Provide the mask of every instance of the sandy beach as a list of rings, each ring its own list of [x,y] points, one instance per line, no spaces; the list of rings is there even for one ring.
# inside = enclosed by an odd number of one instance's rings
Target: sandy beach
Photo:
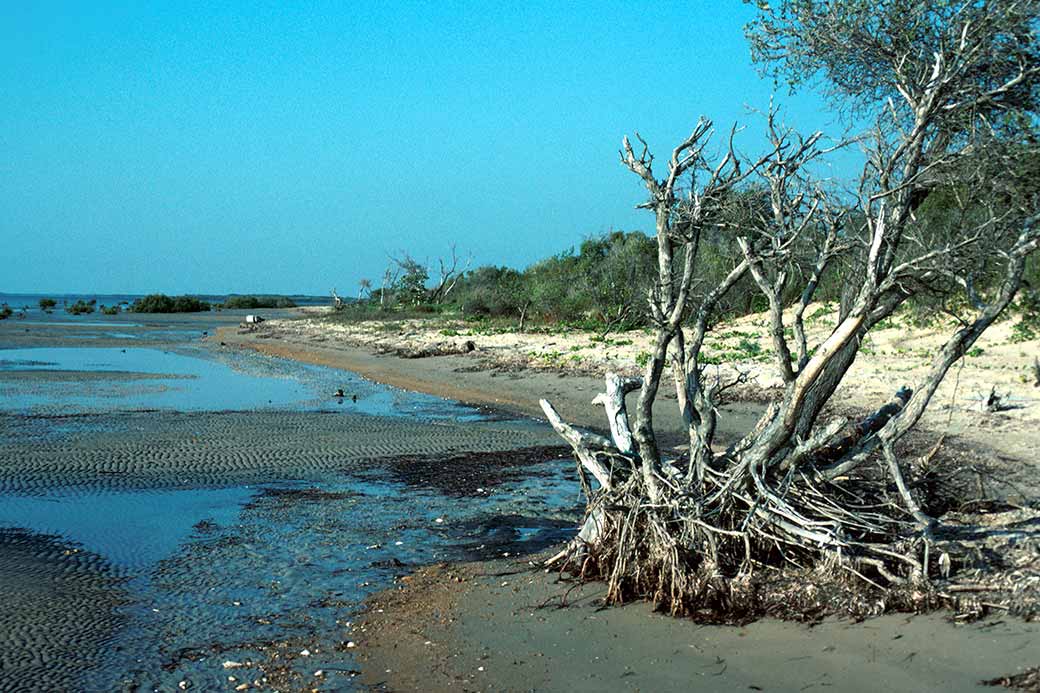
[[[501,560],[487,563],[434,567],[399,580],[399,586],[370,599],[368,614],[355,626],[353,636],[363,664],[364,681],[377,690],[410,691],[799,691],[831,688],[868,693],[882,688],[893,691],[986,691],[980,682],[1036,665],[1040,647],[1040,624],[1000,618],[964,625],[941,613],[913,617],[897,613],[859,622],[835,618],[812,626],[766,619],[742,626],[700,625],[653,612],[648,604],[603,608],[601,587],[595,584],[578,585],[527,564]]]
[[[446,346],[441,324],[412,325],[403,341],[376,325],[329,330],[320,311],[287,311],[252,331],[230,315],[82,324],[0,326],[5,355],[0,392],[15,408],[0,414],[0,521],[17,528],[0,532],[0,583],[10,605],[0,620],[4,646],[0,690],[126,689],[285,690],[658,690],[795,690],[831,686],[870,691],[881,676],[896,690],[976,690],[980,680],[1016,673],[1040,662],[1040,630],[1012,616],[960,624],[950,612],[914,617],[894,613],[859,624],[834,617],[814,626],[768,620],[744,626],[706,626],[656,615],[647,603],[603,609],[597,584],[578,586],[538,567],[537,555],[569,537],[580,518],[580,500],[568,450],[540,417],[537,399],[548,396],[571,421],[602,430],[601,410],[589,404],[601,387],[600,369],[623,369],[626,355],[597,347],[588,363],[548,363],[530,354],[541,347],[597,344],[592,334],[458,335]],[[912,443],[926,450],[944,432],[942,460],[986,473],[985,492],[1016,502],[1035,497],[1036,479],[1028,390],[1017,388],[1019,408],[996,414],[980,413],[968,398],[923,428]],[[722,445],[743,433],[763,410],[763,388],[747,387],[723,409]],[[673,395],[665,391],[654,412],[670,446],[683,445]],[[869,392],[843,397],[835,412],[859,416],[873,401]],[[981,362],[964,366],[962,381],[979,383],[993,370]],[[56,596],[40,609],[41,588]],[[869,357],[859,368],[882,368]]]

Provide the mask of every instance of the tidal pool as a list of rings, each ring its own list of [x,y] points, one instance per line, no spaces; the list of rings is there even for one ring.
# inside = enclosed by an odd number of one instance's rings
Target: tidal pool
[[[352,690],[356,666],[352,657],[365,642],[350,626],[365,595],[389,586],[394,578],[430,562],[530,553],[568,538],[580,519],[581,502],[571,460],[537,458],[510,465],[507,451],[485,460],[457,446],[465,433],[490,426],[497,441],[544,445],[548,440],[531,421],[508,421],[454,402],[377,385],[352,374],[254,354],[180,345],[177,349],[43,348],[0,350],[0,462],[18,482],[0,494],[0,534],[17,538],[0,543],[0,590],[9,602],[0,617],[0,644],[12,666],[0,666],[0,690],[29,688],[89,690],[229,690],[243,682],[284,690]],[[345,454],[305,475],[269,462],[273,440],[304,461],[343,441],[337,431],[363,431],[386,458],[370,459],[362,452]],[[84,583],[104,596],[45,611],[36,595],[32,572],[46,569],[51,590],[76,591]],[[411,439],[438,440],[445,459],[421,464],[391,454],[406,428]],[[230,473],[176,463],[177,458],[212,451],[221,439],[237,442],[214,453]],[[111,461],[115,453],[146,461],[141,471],[168,464],[174,476],[128,475]],[[51,465],[68,454],[86,460],[74,477]],[[379,426],[334,426],[328,422],[370,421],[387,416]],[[252,468],[267,470],[236,483],[231,472]],[[79,626],[74,640],[66,639],[69,617]],[[21,556],[14,569],[4,555]],[[329,396],[340,387],[347,397]]]

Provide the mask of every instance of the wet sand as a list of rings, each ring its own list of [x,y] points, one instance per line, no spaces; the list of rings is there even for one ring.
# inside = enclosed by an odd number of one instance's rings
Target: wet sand
[[[84,526],[71,534],[106,546],[106,560],[72,543],[21,530],[0,531],[0,590],[6,605],[0,612],[0,691],[59,690],[176,690],[181,680],[203,690],[229,689],[228,674],[256,689],[301,690],[352,690],[353,651],[334,651],[344,635],[342,626],[362,597],[390,579],[430,560],[472,559],[543,548],[558,541],[577,520],[576,508],[554,513],[538,487],[561,485],[555,478],[520,489],[535,467],[562,454],[556,439],[542,428],[516,421],[444,421],[315,412],[124,412],[57,417],[0,414],[0,494],[18,507],[32,510],[33,521],[73,527],[79,512]],[[221,660],[249,661],[240,671],[223,671]],[[136,653],[142,640],[156,643],[143,662]],[[175,516],[181,506],[198,516],[185,520]],[[23,521],[12,511],[1,513],[7,522]],[[522,537],[513,525],[531,528]]]
[[[82,683],[82,675],[103,658],[105,645],[121,623],[116,609],[125,599],[119,588],[119,581],[108,575],[104,561],[96,556],[65,545],[52,538],[16,530],[0,530],[0,593],[4,599],[3,615],[0,619],[0,691],[71,690]]]
[[[0,516],[4,527],[55,527],[47,530],[0,529],[0,685],[0,691],[63,690],[177,690],[185,686],[201,690],[248,688],[288,690],[354,689],[352,651],[341,649],[342,625],[366,595],[398,575],[434,560],[466,560],[539,549],[559,541],[576,520],[576,489],[563,484],[560,440],[545,426],[350,381],[360,397],[295,410],[185,411],[127,409],[123,399],[151,387],[150,380],[183,377],[175,373],[46,369],[48,363],[17,362],[0,374],[0,388],[49,392],[54,384],[98,398],[114,383],[110,410],[64,414],[62,397],[32,413],[0,412]],[[10,348],[84,346],[178,348],[186,343],[184,333],[158,334],[183,321],[173,317],[154,327],[87,325],[33,326],[0,332],[0,345]],[[257,377],[294,379],[295,369],[258,356],[227,354],[222,361]],[[202,319],[190,323],[193,342],[212,326]],[[328,400],[329,384],[315,376],[312,385]],[[235,658],[248,663],[229,672],[220,663]],[[77,337],[92,329],[105,336],[87,341]]]
[[[507,561],[428,568],[369,600],[370,611],[356,625],[353,636],[363,665],[365,683],[380,691],[799,691],[827,689],[846,691],[989,691],[978,682],[1034,666],[1040,661],[1040,624],[1007,619],[958,626],[939,614],[924,616],[889,615],[858,623],[831,619],[813,627],[765,619],[742,627],[703,626],[652,612],[648,604],[601,608],[602,587],[594,584],[582,586],[558,581],[558,575]]]
[[[355,469],[367,462],[410,455],[443,457],[462,452],[492,452],[544,446],[559,447],[556,436],[542,427],[496,422],[415,421],[402,418],[303,412],[164,413],[128,412],[117,415],[85,415],[65,417],[46,417],[0,414],[0,492],[34,493],[41,490],[68,487],[109,488],[148,488],[255,483],[273,479],[320,479],[324,474]],[[54,426],[60,427],[62,435],[51,435]]]

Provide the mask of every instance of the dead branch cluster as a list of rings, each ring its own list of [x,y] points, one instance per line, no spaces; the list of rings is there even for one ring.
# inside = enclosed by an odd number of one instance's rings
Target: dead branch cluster
[[[870,135],[834,143],[818,132],[805,137],[784,126],[774,106],[765,114],[767,152],[756,158],[737,153],[735,127],[715,153],[711,121],[700,119],[690,136],[673,149],[661,174],[644,138],[622,140],[620,162],[641,180],[649,198],[638,206],[654,213],[659,271],[646,303],[655,329],[655,342],[642,378],[626,379],[608,373],[605,391],[594,400],[605,407],[611,438],[573,429],[544,399],[541,406],[559,434],[572,446],[590,502],[580,535],[551,562],[579,573],[606,579],[611,601],[644,595],[678,613],[745,614],[762,578],[807,589],[807,575],[876,589],[908,606],[933,603],[950,573],[974,564],[947,526],[929,514],[899,445],[922,415],[946,374],[1016,297],[1028,257],[1040,246],[1035,199],[1001,197],[1001,204],[962,185],[990,167],[1004,135],[993,123],[994,103],[1020,101],[1022,85],[1036,82],[1036,66],[1012,62],[1006,71],[981,66],[995,57],[987,51],[1031,4],[977,2],[961,13],[937,19],[930,51],[878,52],[876,60],[887,61],[872,94],[889,91]],[[856,357],[865,335],[912,297],[937,283],[962,287],[975,311],[948,336],[922,382],[898,389],[889,403],[861,421],[824,417],[824,411]],[[768,305],[771,352],[784,387],[749,434],[722,450],[715,442],[720,408],[727,387],[702,361],[701,350],[724,296],[741,282],[752,281]],[[825,275],[839,261],[851,280],[832,332],[818,344],[809,344],[803,317]],[[653,422],[653,405],[666,372],[674,383],[689,449],[675,458],[662,454]],[[729,233],[740,252],[723,280],[694,296],[700,246],[708,234]],[[967,213],[940,237],[927,230],[919,212],[922,191],[956,188]],[[836,189],[817,175],[827,154],[856,143],[863,147],[867,164],[853,190]],[[969,273],[981,247],[997,276],[980,292]],[[739,225],[731,224],[733,204],[748,208]],[[626,395],[635,401],[630,415]]]

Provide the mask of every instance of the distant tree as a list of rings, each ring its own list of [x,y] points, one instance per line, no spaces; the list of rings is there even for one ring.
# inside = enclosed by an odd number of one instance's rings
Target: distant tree
[[[412,305],[419,305],[425,302],[427,295],[427,283],[429,279],[429,274],[425,265],[415,260],[408,253],[404,253],[399,257],[392,258],[398,269],[398,276],[391,289],[399,301]]]
[[[49,298],[41,298],[39,301],[39,306],[41,310],[49,310],[54,308],[57,304],[56,300]]]
[[[454,289],[472,261],[472,256],[468,256],[463,262],[457,255],[456,247],[453,243],[450,247],[450,256],[447,260],[443,258],[438,258],[439,271],[437,283],[428,293],[426,300],[431,303],[439,303],[447,299]]]

